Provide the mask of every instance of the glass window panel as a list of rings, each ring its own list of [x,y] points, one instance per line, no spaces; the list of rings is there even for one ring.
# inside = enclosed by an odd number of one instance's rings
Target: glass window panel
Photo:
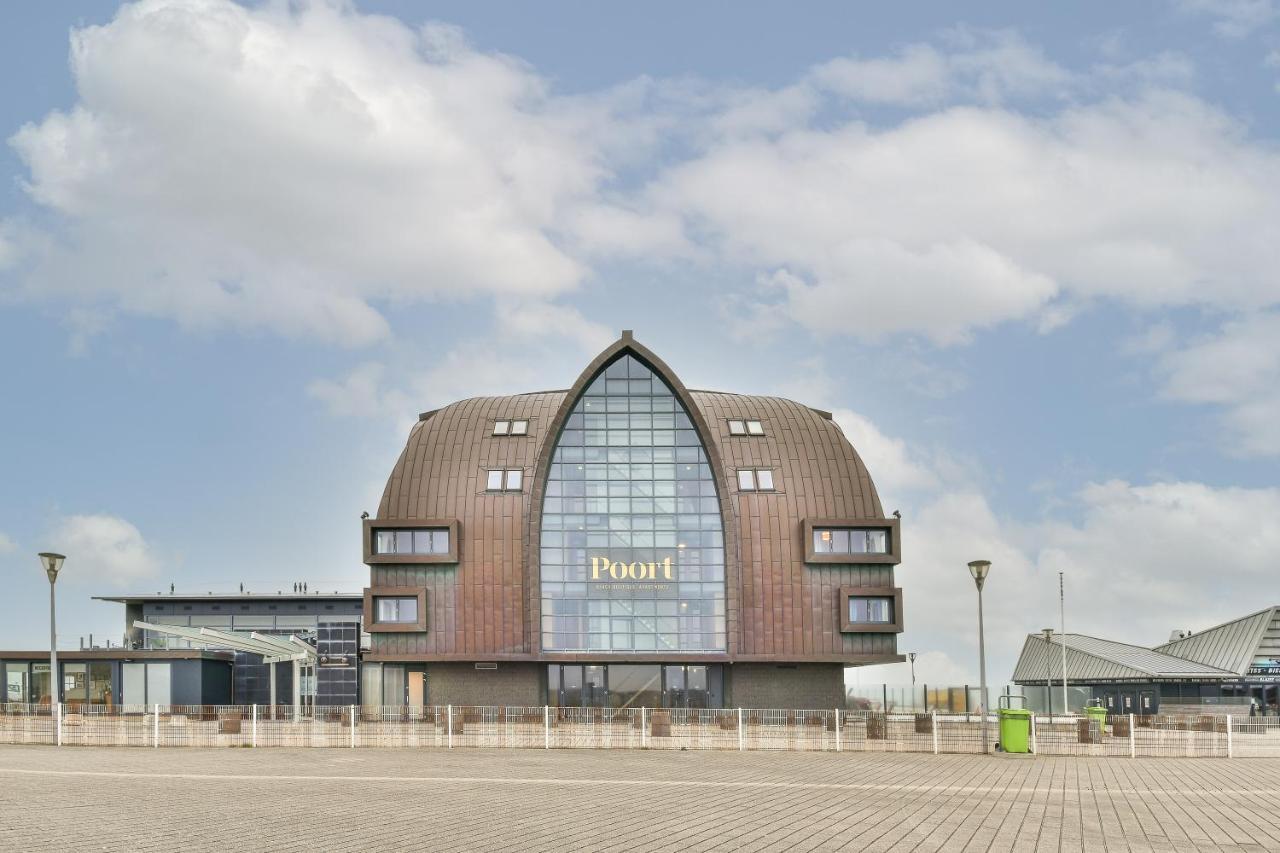
[[[491,491],[501,490],[503,481],[503,470],[489,470],[487,476],[487,481],[486,488]]]
[[[761,469],[756,472],[757,486],[760,491],[770,491],[774,489],[774,484],[772,471],[768,469]]]
[[[528,420],[516,420],[512,422],[510,432],[511,435],[526,435],[528,430]]]
[[[893,622],[893,599],[886,597],[850,597],[849,602],[849,622],[854,623],[888,624]]]
[[[723,543],[722,523],[707,458],[689,417],[664,384],[654,378],[647,367],[627,357],[608,367],[573,408],[587,434],[579,474],[569,464],[564,439],[553,449],[542,519],[543,543],[548,552],[559,551],[560,563],[551,563],[544,554],[541,586],[544,614],[568,615],[567,605],[591,607],[592,625],[579,621],[540,626],[547,650],[644,651],[724,648],[724,641],[699,624],[691,628],[697,640],[683,641],[678,630],[657,631],[655,607],[683,603],[689,613],[713,612],[715,601],[723,602],[723,569],[709,575],[696,569],[686,577],[675,547],[676,530],[697,549],[701,528]],[[623,578],[589,568],[593,559],[628,567]],[[567,496],[576,479],[585,502],[571,506]],[[570,548],[548,537],[572,535],[583,537]],[[687,481],[682,501],[676,501],[676,485]],[[700,480],[708,480],[705,494]]]
[[[376,621],[382,623],[416,623],[418,619],[418,601],[416,597],[375,597]]]
[[[395,553],[395,531],[386,531],[380,530],[375,532],[375,553],[382,554],[391,554]]]
[[[167,663],[146,663],[146,704],[171,705],[171,665]]]
[[[131,663],[127,662],[122,664],[122,694],[119,701],[123,704],[140,705],[146,703],[146,663]]]
[[[757,420],[750,420],[746,422],[747,433],[751,435],[763,435],[764,433],[761,422]]]
[[[506,489],[513,491],[521,490],[523,473],[522,469],[511,469],[506,472]]]
[[[738,486],[741,491],[755,491],[755,472],[750,470],[738,470]]]
[[[6,687],[6,701],[13,703],[28,703],[28,667],[25,662],[19,663],[10,662],[5,665]]]
[[[888,552],[888,531],[883,529],[871,529],[866,532],[866,548],[867,552],[872,553],[883,554]]]
[[[746,429],[744,421],[738,420],[728,420],[729,431],[731,435],[746,435]]]
[[[508,421],[504,420],[498,420],[494,422],[493,435],[508,435],[510,425]]]

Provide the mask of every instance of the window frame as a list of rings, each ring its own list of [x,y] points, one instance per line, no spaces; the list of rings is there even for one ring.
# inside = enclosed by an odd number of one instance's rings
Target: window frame
[[[387,586],[364,587],[364,631],[370,633],[388,633],[423,632],[427,630],[427,590],[423,587]],[[417,620],[413,622],[377,622],[376,601],[382,598],[417,598]]]
[[[898,587],[872,587],[840,586],[837,604],[839,608],[840,632],[845,633],[902,633],[904,629],[902,589]],[[887,598],[892,600],[893,618],[891,622],[853,622],[850,618],[849,608],[850,600],[856,598]]]
[[[529,427],[530,421],[526,418],[516,418],[511,420],[510,425],[510,430],[509,435],[515,437],[529,435]],[[522,425],[521,429],[517,429],[517,425]]]
[[[885,518],[805,518],[801,526],[802,545],[805,564],[886,564],[895,565],[901,563],[901,543],[899,519],[895,517]],[[866,528],[885,529],[887,536],[887,549],[885,553],[821,553],[815,551],[813,541],[815,531],[824,528]]]
[[[418,620],[418,595],[390,595],[378,593],[372,596],[374,609],[373,621],[379,624],[416,624]],[[406,618],[384,619],[381,615],[381,608],[385,602],[397,602],[397,612],[401,609],[405,603],[412,602],[415,612],[413,618]]]
[[[364,520],[363,554],[365,565],[386,564],[454,564],[459,562],[460,552],[460,522],[456,519],[406,519],[386,520],[369,518]],[[440,553],[377,553],[375,546],[375,535],[380,532],[425,530],[444,530],[448,537],[448,550]]]
[[[779,492],[775,470],[770,466],[759,466],[755,467],[738,468],[735,473],[738,492],[756,494],[756,493],[771,494]],[[769,476],[770,485],[766,488],[760,485],[760,472],[765,472]],[[751,487],[743,487],[743,474],[750,474]]]
[[[505,493],[518,493],[523,492],[523,486],[524,468],[501,468],[497,469],[487,468],[486,473],[485,492],[494,494]],[[511,485],[512,474],[517,475],[519,482],[516,486]],[[498,486],[494,488],[493,483],[494,475],[498,475]]]
[[[746,421],[742,419],[727,419],[729,435],[736,437],[747,435],[746,426]],[[735,430],[735,424],[739,428]]]
[[[491,436],[506,436],[510,435],[511,420],[507,419],[494,419]]]

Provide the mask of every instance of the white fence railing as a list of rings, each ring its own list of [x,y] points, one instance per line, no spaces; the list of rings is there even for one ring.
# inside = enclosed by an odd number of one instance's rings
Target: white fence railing
[[[486,748],[692,749],[950,753],[982,752],[980,714],[900,714],[843,710],[584,708],[533,706],[318,707],[296,714],[290,706],[35,705],[0,704],[0,743],[75,746],[187,747]],[[1037,715],[1031,718],[1028,735],[1031,751],[1038,754],[1113,757],[1280,757],[1280,718],[1215,715],[1110,716],[1105,724],[1077,715]],[[997,749],[1000,726],[995,714],[988,716],[989,749]]]

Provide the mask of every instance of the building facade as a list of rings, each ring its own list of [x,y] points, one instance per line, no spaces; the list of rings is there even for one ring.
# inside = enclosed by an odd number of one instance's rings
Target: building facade
[[[124,631],[121,645],[58,652],[59,699],[68,705],[252,705],[348,706],[359,702],[359,674],[363,597],[359,594],[299,592],[221,594],[172,592],[97,598],[124,606]],[[34,651],[0,651],[0,665],[5,677],[5,701],[16,703],[48,704],[53,696],[48,650]],[[315,651],[305,655],[306,665],[264,662],[264,655],[244,650],[242,640],[255,634],[278,638],[296,637]]]
[[[782,398],[689,390],[658,357],[625,332],[565,390],[469,399],[421,415],[388,479],[376,517],[363,521],[363,550],[371,575],[364,606],[371,647],[362,671],[365,704],[409,704],[695,707],[842,707],[844,667],[901,661],[895,640],[903,625],[902,597],[892,575],[901,558],[900,521],[885,514],[865,464],[828,414]]]

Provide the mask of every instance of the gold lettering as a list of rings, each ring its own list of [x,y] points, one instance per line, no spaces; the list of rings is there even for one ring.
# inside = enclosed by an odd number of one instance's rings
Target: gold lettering
[[[607,557],[591,557],[592,571],[592,580],[599,580],[601,568],[608,569],[609,561]]]
[[[673,580],[672,567],[672,560],[670,557],[666,557],[663,562],[663,566],[665,579],[669,580]]]
[[[624,580],[627,576],[627,566],[620,562],[612,562],[609,571],[611,577],[616,580]]]
[[[613,561],[607,556],[591,556],[591,580],[639,581],[674,580],[674,566],[672,557],[665,557],[661,563],[636,561],[629,563]]]

